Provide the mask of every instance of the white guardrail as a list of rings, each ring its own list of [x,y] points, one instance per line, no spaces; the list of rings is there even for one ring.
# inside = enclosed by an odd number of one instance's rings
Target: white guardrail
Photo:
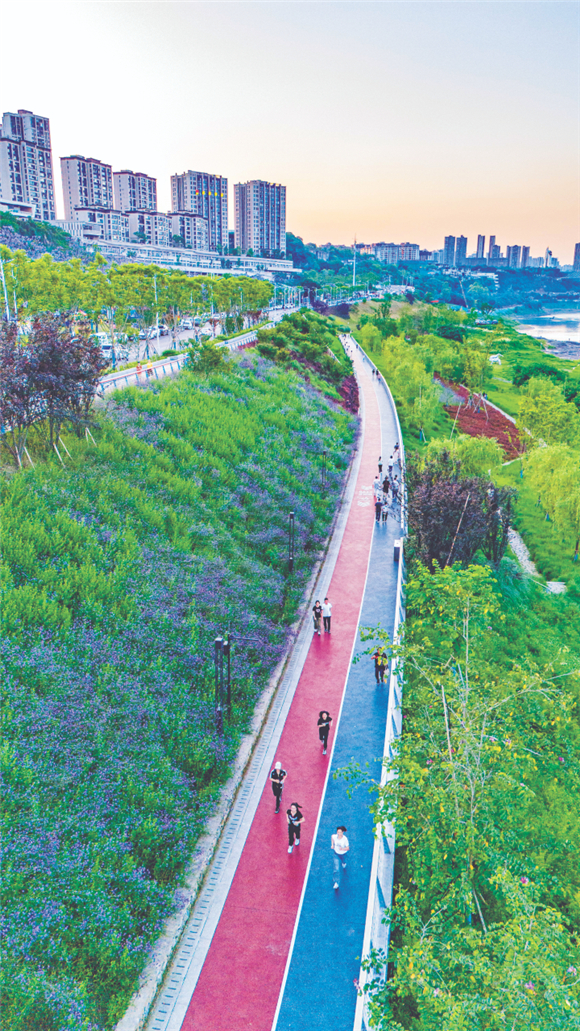
[[[376,828],[370,879],[369,892],[361,958],[364,964],[375,951],[380,958],[376,967],[365,970],[361,964],[359,987],[353,1031],[370,1031],[370,1011],[368,994],[364,987],[377,978],[382,983],[386,979],[390,930],[389,920],[385,920],[385,911],[391,907],[393,893],[396,837],[393,823],[386,822]],[[375,365],[375,369],[386,392],[394,414],[400,447],[402,491],[401,504],[401,539],[399,543],[399,563],[396,592],[395,616],[393,630],[393,643],[398,644],[405,619],[405,578],[404,537],[407,531],[406,481],[404,445],[396,406],[387,382]],[[389,696],[383,756],[391,760],[402,732],[402,711],[403,687],[402,666],[399,660],[392,659],[389,683]],[[383,766],[380,783],[382,787],[396,776]]]
[[[188,356],[186,352],[176,353],[174,357],[168,357],[152,363],[148,370],[146,360],[139,373],[135,367],[110,374],[100,380],[97,397],[102,397],[114,390],[136,385],[143,385],[154,379],[159,379],[177,372],[184,366]],[[235,337],[219,342],[218,346],[234,351],[257,340],[257,328]],[[271,324],[266,324],[258,328],[269,328]]]

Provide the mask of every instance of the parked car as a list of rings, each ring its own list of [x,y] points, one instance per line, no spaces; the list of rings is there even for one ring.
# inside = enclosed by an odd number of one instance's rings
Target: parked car
[[[193,328],[193,323],[191,319],[187,318],[181,320],[181,328],[188,330],[194,329]]]

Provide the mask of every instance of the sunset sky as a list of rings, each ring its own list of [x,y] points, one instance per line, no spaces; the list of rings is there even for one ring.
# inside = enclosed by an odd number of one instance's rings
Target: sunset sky
[[[63,218],[59,156],[77,153],[157,176],[160,210],[170,208],[169,176],[189,168],[226,175],[230,183],[230,224],[233,229],[233,183],[255,177],[283,183],[288,187],[287,228],[310,242],[409,241],[431,248],[442,247],[445,233],[468,235],[468,254],[475,249],[477,233],[495,234],[500,244],[529,244],[535,256],[550,247],[563,263],[571,263],[574,243],[580,239],[579,95],[580,7],[576,2],[255,2],[41,2],[2,2],[1,10],[0,110],[25,108],[50,117],[59,211]]]

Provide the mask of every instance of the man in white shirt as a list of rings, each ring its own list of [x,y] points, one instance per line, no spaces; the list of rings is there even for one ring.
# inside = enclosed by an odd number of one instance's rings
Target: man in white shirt
[[[336,834],[331,835],[331,848],[334,852],[333,863],[333,877],[334,881],[333,886],[335,890],[339,888],[341,880],[341,873],[342,869],[346,869],[346,854],[349,850],[349,843],[346,834],[346,827],[338,825]]]
[[[331,625],[332,605],[327,596],[324,600],[322,607],[324,630],[327,633],[331,634]]]

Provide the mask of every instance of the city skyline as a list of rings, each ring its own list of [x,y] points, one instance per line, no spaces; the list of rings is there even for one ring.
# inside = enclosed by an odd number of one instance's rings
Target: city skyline
[[[57,217],[63,217],[58,158],[68,154],[94,154],[115,169],[138,169],[158,180],[158,210],[171,210],[170,176],[186,168],[210,168],[234,183],[257,179],[286,184],[291,201],[286,228],[308,242],[409,239],[435,250],[450,233],[475,241],[478,234],[524,243],[537,255],[549,247],[563,264],[570,264],[579,234],[577,128],[578,11],[569,3],[380,4],[66,4],[36,4],[5,5],[6,38],[15,34],[29,8],[36,25],[23,82],[18,48],[7,48],[0,76],[3,110],[29,109],[51,118]],[[70,89],[70,64],[58,58],[88,38],[98,59],[80,91]],[[59,41],[50,49],[45,42],[56,19]]]

